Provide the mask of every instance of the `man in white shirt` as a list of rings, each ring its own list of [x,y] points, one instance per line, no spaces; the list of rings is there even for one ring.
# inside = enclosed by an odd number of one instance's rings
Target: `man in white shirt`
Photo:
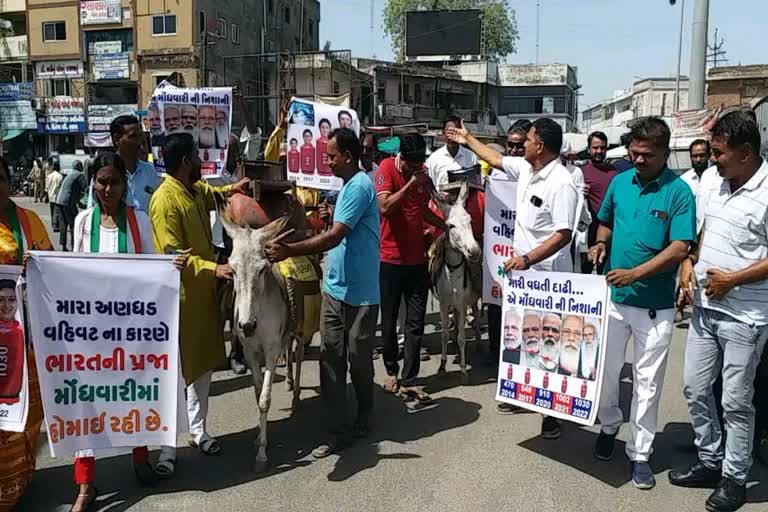
[[[426,162],[428,173],[438,191],[442,191],[443,187],[449,183],[449,171],[457,170],[474,166],[478,163],[476,155],[459,144],[446,137],[446,144],[441,148],[432,153],[429,157]],[[461,118],[455,116],[449,116],[444,123],[443,133],[445,137],[446,130],[459,128],[462,124]]]
[[[722,116],[712,128],[712,149],[720,178],[718,187],[713,187],[705,212],[704,228],[697,252],[684,260],[681,273],[681,286],[687,299],[694,307],[686,348],[684,393],[687,399],[699,460],[689,467],[669,472],[669,479],[672,484],[685,487],[710,487],[715,489],[706,502],[706,509],[714,512],[738,510],[746,500],[746,482],[752,462],[752,452],[755,429],[754,380],[768,334],[768,213],[768,164],[760,156],[760,131],[754,116],[744,111],[735,111]],[[722,373],[722,407],[728,435],[724,438],[713,393],[712,381]]]
[[[701,139],[697,139],[690,144],[689,151],[692,167],[680,176],[683,181],[690,187],[694,197],[696,197],[700,186],[703,174],[710,164],[709,161],[711,153],[710,144],[707,140]]]
[[[525,157],[503,156],[480,142],[469,134],[462,124],[455,128],[446,128],[446,137],[456,143],[465,144],[493,168],[500,169],[513,181],[517,181],[516,215],[513,245],[514,255],[505,265],[505,273],[514,270],[527,270],[573,272],[573,263],[570,248],[580,194],[569,171],[561,164],[559,156],[563,140],[562,128],[551,119],[542,118],[534,122],[529,130],[525,147]],[[560,423],[557,419],[545,416],[542,423],[542,437],[546,439],[557,439],[560,435]]]

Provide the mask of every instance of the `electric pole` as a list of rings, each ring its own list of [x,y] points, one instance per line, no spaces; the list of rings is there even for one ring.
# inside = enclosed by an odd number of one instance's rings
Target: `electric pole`
[[[711,63],[715,69],[719,63],[722,64],[728,61],[724,58],[719,58],[725,56],[726,52],[723,48],[725,44],[725,39],[721,36],[718,42],[718,29],[716,28],[714,33],[713,44],[707,46],[708,51],[707,56],[707,63]]]
[[[704,107],[705,101],[706,69],[706,60],[709,6],[709,0],[696,0],[694,6],[692,34],[692,41],[690,65],[689,88],[689,109],[700,109]]]

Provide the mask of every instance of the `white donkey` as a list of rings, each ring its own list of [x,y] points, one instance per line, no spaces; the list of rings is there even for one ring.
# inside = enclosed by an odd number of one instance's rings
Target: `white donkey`
[[[467,182],[463,182],[455,203],[451,204],[444,200],[436,191],[432,190],[432,198],[445,216],[446,232],[438,238],[430,264],[430,274],[432,278],[433,291],[440,302],[442,333],[442,351],[439,372],[444,374],[447,360],[447,345],[450,334],[449,327],[449,308],[452,307],[456,314],[457,336],[462,377],[465,382],[468,378],[466,367],[466,354],[465,323],[467,307],[472,307],[475,318],[475,335],[478,342],[480,337],[478,301],[481,293],[481,267],[482,255],[480,246],[473,236],[470,217],[465,208],[468,192]]]
[[[233,326],[242,344],[246,361],[252,372],[257,402],[260,413],[259,434],[257,442],[256,472],[263,472],[268,468],[267,449],[267,418],[271,400],[272,385],[279,357],[286,352],[291,338],[289,305],[285,282],[276,264],[272,264],[267,258],[264,251],[266,243],[285,230],[289,222],[289,216],[282,217],[258,229],[253,229],[234,224],[225,212],[221,212],[222,223],[233,242],[233,249],[229,262],[234,272],[235,308]],[[298,375],[294,390],[294,409],[297,405],[300,385]],[[297,358],[297,372],[301,365],[301,360]]]

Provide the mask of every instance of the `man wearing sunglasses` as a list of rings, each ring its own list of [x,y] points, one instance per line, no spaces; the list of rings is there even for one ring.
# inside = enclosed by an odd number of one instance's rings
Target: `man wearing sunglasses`
[[[525,157],[525,142],[532,123],[526,119],[521,119],[511,125],[507,133],[507,148],[506,152],[507,156],[521,157]]]

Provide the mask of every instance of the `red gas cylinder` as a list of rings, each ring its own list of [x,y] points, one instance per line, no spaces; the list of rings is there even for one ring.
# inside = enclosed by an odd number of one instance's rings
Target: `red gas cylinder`
[[[241,225],[246,225],[256,229],[269,223],[270,219],[261,204],[253,198],[245,194],[237,193],[230,197],[226,212],[232,220],[234,222]]]

